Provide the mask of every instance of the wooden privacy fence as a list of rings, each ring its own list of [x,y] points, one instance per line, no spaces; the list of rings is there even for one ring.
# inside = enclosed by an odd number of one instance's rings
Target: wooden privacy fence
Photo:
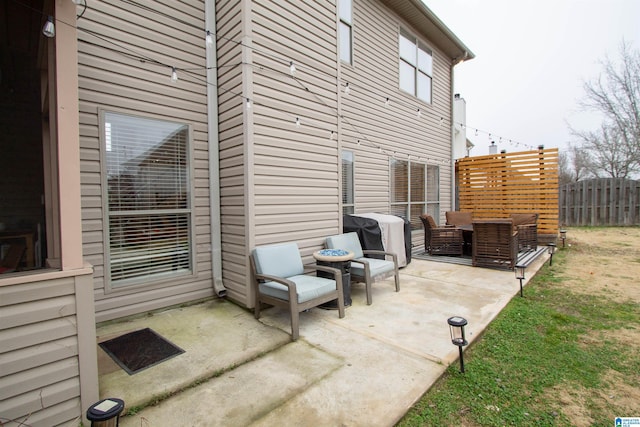
[[[560,223],[567,226],[602,225],[640,225],[640,181],[610,178],[599,178],[566,184],[560,187],[559,197]]]
[[[494,154],[460,159],[456,163],[456,172],[458,179],[458,189],[459,209],[463,211],[472,211],[474,219],[495,218],[505,218],[514,213],[538,213],[538,233],[543,238],[554,239],[558,232],[558,148],[532,151]]]

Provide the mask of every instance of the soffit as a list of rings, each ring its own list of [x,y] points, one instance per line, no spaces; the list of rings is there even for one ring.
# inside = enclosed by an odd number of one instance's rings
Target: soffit
[[[434,44],[439,48],[455,62],[463,59],[467,60],[475,57],[468,47],[420,0],[381,0],[381,2],[399,15],[404,20],[414,27],[417,30],[430,42]]]

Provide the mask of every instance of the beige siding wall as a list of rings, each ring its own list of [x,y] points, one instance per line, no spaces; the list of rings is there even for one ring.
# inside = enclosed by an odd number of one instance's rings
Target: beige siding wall
[[[331,130],[337,132],[336,99],[336,49],[335,4],[321,1],[284,3],[268,1],[218,2],[217,10],[219,49],[218,55],[219,75],[220,174],[222,227],[223,279],[230,297],[248,306],[253,306],[248,260],[249,250],[258,245],[287,241],[297,241],[307,261],[311,262],[311,253],[322,245],[324,236],[338,232],[339,223],[338,158],[337,138],[329,140]],[[289,61],[294,61],[298,70],[295,80],[289,73]],[[244,108],[246,97],[252,100],[251,111]],[[294,124],[297,117],[303,123],[299,128]]]
[[[232,295],[249,306],[253,306],[247,256],[254,246],[294,240],[300,246],[305,262],[312,262],[312,252],[322,247],[325,237],[341,231],[340,183],[340,149],[352,150],[356,157],[356,212],[389,212],[389,152],[407,153],[424,162],[440,166],[440,199],[442,216],[450,206],[451,178],[451,90],[450,59],[422,36],[423,41],[433,50],[434,64],[433,104],[427,105],[398,89],[398,31],[403,24],[396,15],[377,1],[354,1],[354,65],[338,65],[336,2],[318,0],[283,4],[269,1],[220,2],[218,8],[218,34],[223,36],[218,59],[220,67],[244,61],[242,67],[221,68],[219,76],[224,280]],[[354,89],[347,97],[340,91],[348,80]],[[414,245],[422,244],[422,232],[415,232]],[[249,111],[242,107],[247,97],[254,104]],[[296,65],[295,79],[289,73],[290,60]],[[392,98],[392,106],[384,107],[385,96]],[[423,112],[422,119],[415,118],[418,105]],[[340,136],[331,138],[331,131],[339,132]],[[420,36],[419,32],[407,26],[409,30]],[[302,126],[295,127],[297,117]]]
[[[82,325],[87,319],[81,319],[77,309],[76,292],[77,281],[81,280],[80,286],[90,285],[91,281],[77,276],[56,278],[28,283],[24,278],[14,284],[3,284],[0,288],[0,411],[3,423],[9,419],[30,426],[79,425],[82,412],[79,350],[78,325]],[[91,345],[95,348],[95,333],[91,338]]]
[[[451,78],[450,59],[414,28],[404,24],[394,13],[377,1],[354,1],[354,65],[341,64],[341,85],[350,82],[351,90],[347,97],[341,92],[341,106],[343,118],[341,125],[341,137],[343,149],[352,150],[355,155],[355,212],[389,212],[389,153],[397,152],[397,159],[408,160],[407,154],[411,154],[411,160],[436,165],[440,167],[440,210],[442,219],[451,202]],[[432,104],[427,104],[399,89],[399,64],[398,35],[401,27],[415,35],[433,51],[433,85]],[[414,244],[423,244],[421,231],[414,233]],[[385,106],[385,97],[390,97],[389,106]],[[417,118],[417,108],[421,108],[421,118]],[[380,153],[377,147],[381,147],[384,152]],[[445,122],[440,123],[441,116]]]
[[[220,171],[222,262],[223,283],[227,289],[227,296],[244,304],[248,296],[246,266],[246,243],[245,239],[247,228],[245,212],[245,181],[247,176],[246,155],[246,112],[243,108],[243,100],[240,96],[243,92],[243,54],[241,46],[243,40],[243,6],[241,1],[230,0],[216,2],[216,22],[218,38],[218,50],[217,54],[218,72],[219,145]]]
[[[331,131],[337,132],[337,77],[336,62],[337,52],[335,3],[327,1],[312,1],[288,3],[261,1],[252,3],[253,54],[252,65],[253,95],[256,105],[253,111],[252,155],[254,196],[249,207],[255,221],[252,231],[251,246],[287,241],[297,241],[306,262],[312,262],[311,253],[321,247],[326,236],[339,232],[339,155],[337,138],[330,139]],[[294,63],[297,70],[294,78],[289,72],[290,60]],[[302,122],[298,128],[295,123],[297,117]]]
[[[115,0],[105,0],[91,4],[82,19],[78,20],[81,171],[82,183],[83,247],[85,258],[95,267],[94,282],[97,321],[103,321],[212,295],[210,243],[208,156],[205,66],[204,2],[200,0],[168,1],[140,1],[138,6]],[[108,227],[103,214],[104,204],[101,171],[99,113],[101,109],[181,122],[191,125],[193,130],[192,139],[194,195],[195,273],[194,277],[110,290],[105,280],[105,240]],[[181,71],[177,84],[170,83],[170,67],[155,64],[153,60],[179,68],[191,68],[190,74]]]

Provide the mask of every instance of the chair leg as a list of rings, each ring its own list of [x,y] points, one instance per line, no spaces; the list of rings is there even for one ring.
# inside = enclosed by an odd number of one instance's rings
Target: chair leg
[[[254,311],[254,315],[256,319],[259,319],[261,314],[261,303],[259,297],[260,296],[256,296]]]
[[[396,292],[399,292],[400,288],[399,275],[399,271],[396,265],[395,270],[395,282]]]
[[[371,305],[372,303],[372,280],[370,272],[369,265],[365,265],[365,287],[366,291],[367,305]]]
[[[344,294],[343,292],[339,292],[338,295],[338,304],[339,318],[343,318],[345,315],[344,298]]]
[[[296,302],[291,302],[290,305],[291,329],[292,331],[292,340],[295,341],[299,338],[299,313],[298,308]]]

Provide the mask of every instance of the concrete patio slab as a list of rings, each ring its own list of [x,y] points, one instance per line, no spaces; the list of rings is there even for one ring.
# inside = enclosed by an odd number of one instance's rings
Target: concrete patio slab
[[[520,289],[513,272],[493,270],[420,260],[414,260],[401,271],[401,291],[396,293],[391,279],[373,285],[373,304],[367,307],[363,284],[352,285],[353,306],[347,308],[345,318],[339,319],[336,311],[315,308],[300,315],[300,340],[291,343],[289,317],[283,309],[271,308],[263,311],[260,321],[253,320],[252,313],[225,300],[217,300],[99,328],[100,339],[135,328],[150,327],[187,351],[183,354],[132,376],[118,370],[101,375],[101,397],[123,397],[128,408],[149,402],[149,395],[173,394],[166,400],[121,419],[120,426],[217,425],[280,426],[284,425],[345,426],[388,426],[396,423],[458,357],[458,350],[450,341],[447,318],[458,314],[468,320],[468,338],[472,343]],[[527,270],[528,281],[546,260],[546,255],[536,260]]]

